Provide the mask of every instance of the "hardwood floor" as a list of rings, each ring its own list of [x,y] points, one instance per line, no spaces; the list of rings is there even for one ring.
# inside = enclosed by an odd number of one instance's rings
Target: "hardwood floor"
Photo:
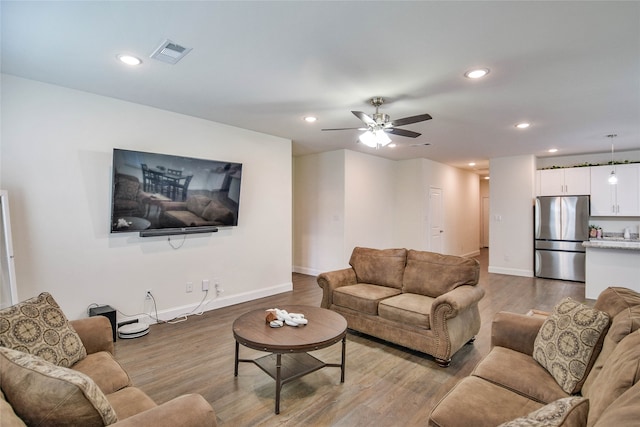
[[[148,336],[129,340],[117,340],[116,357],[132,378],[133,382],[159,404],[182,394],[199,392],[213,405],[220,426],[367,426],[374,422],[376,426],[425,425],[431,409],[456,382],[470,373],[479,360],[489,352],[491,321],[496,312],[503,310],[524,313],[533,308],[549,311],[562,298],[568,296],[584,302],[584,284],[579,283],[493,274],[487,272],[488,250],[483,250],[479,258],[482,266],[480,282],[487,294],[480,303],[482,326],[475,343],[464,347],[455,355],[449,368],[438,368],[432,357],[353,332],[347,334],[346,383],[340,384],[340,369],[327,367],[283,386],[280,414],[274,415],[275,382],[254,364],[240,363],[238,378],[234,376],[234,341],[230,327],[237,316],[252,309],[276,307],[290,304],[319,305],[322,295],[314,276],[293,273],[293,291],[192,316],[183,323],[151,325]],[[340,363],[341,348],[337,345],[312,353],[327,363]],[[241,346],[240,358],[251,358],[265,354]]]

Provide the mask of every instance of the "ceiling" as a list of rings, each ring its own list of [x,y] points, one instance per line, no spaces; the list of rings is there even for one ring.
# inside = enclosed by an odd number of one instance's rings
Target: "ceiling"
[[[490,158],[523,155],[548,156],[547,149],[558,148],[556,156],[610,151],[610,140],[604,136],[616,132],[615,151],[640,150],[640,2],[534,2],[357,1],[349,2],[201,1],[15,2],[2,0],[2,72],[150,106],[291,139],[294,156],[345,148],[391,159],[424,158],[485,174]],[[381,110],[395,119],[429,112],[434,119],[402,127],[423,134],[415,139],[391,135],[397,147],[376,150],[357,143],[358,130],[322,132],[321,128],[359,127],[361,123],[350,111],[375,112],[368,100],[376,95],[386,98]],[[173,66],[148,58],[165,38],[194,50]],[[134,54],[144,61],[134,69],[115,61],[118,53]],[[476,67],[490,68],[490,73],[480,81],[464,78],[464,72]],[[513,126],[520,121],[530,121],[531,127],[521,131]],[[302,120],[309,114],[319,118],[313,125]]]

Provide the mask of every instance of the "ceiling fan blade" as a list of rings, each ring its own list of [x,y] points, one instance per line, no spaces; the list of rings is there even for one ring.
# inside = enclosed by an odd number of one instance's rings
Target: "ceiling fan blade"
[[[376,126],[377,124],[373,119],[364,113],[359,111],[352,111],[352,113],[362,121],[369,126]]]
[[[321,131],[331,131],[350,130],[361,130],[363,131],[368,129],[361,127],[358,128],[352,127],[349,128],[337,128],[321,129]]]
[[[394,120],[390,123],[394,126],[401,126],[409,124],[415,123],[432,119],[432,117],[428,114],[422,114],[420,115],[412,116]]]
[[[389,128],[385,129],[385,132],[390,133],[396,135],[407,137],[415,138],[421,135],[420,133],[415,132],[403,129],[393,128]]]

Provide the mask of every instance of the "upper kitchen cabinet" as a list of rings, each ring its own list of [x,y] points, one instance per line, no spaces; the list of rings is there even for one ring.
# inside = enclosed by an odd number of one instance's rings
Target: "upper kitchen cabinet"
[[[612,170],[612,166],[595,166],[590,168],[591,172],[591,216],[640,216],[640,164],[624,164],[622,165],[615,165],[615,170],[618,180],[617,185],[609,185],[608,180]]]
[[[550,169],[537,171],[539,187],[538,195],[543,196],[580,195],[589,195],[591,192],[590,180],[591,180],[590,168],[586,167],[578,168]]]

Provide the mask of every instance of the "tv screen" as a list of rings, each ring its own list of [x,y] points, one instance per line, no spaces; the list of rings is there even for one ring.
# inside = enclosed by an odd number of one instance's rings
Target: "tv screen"
[[[111,233],[137,232],[153,234],[153,230],[177,231],[202,230],[215,231],[216,227],[237,226],[239,207],[242,172],[242,164],[238,163],[118,149],[113,149],[112,201],[111,208]]]

